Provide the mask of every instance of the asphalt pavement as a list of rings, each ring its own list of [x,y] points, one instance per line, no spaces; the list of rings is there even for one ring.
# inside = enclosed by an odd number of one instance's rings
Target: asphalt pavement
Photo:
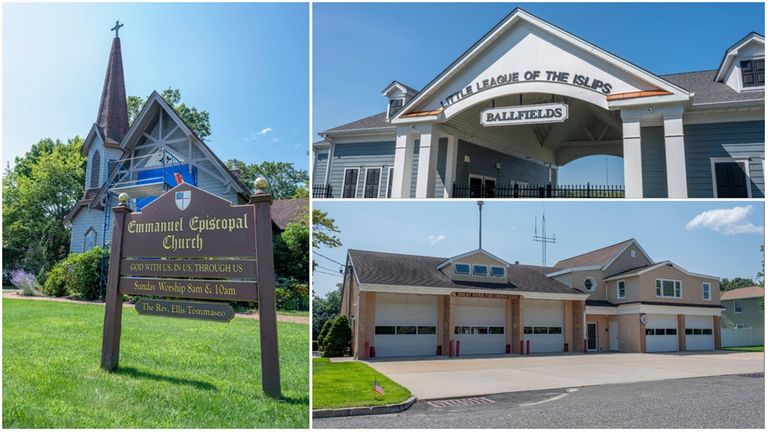
[[[752,374],[680,379],[626,384],[615,384],[565,389],[516,392],[467,398],[420,401],[403,413],[382,415],[320,419],[313,420],[313,428],[545,428],[746,428],[763,429],[765,425],[764,374]]]

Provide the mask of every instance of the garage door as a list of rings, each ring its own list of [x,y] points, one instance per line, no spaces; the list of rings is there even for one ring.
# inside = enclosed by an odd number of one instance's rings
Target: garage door
[[[464,298],[455,298],[455,338],[460,344],[460,355],[475,354],[502,354],[506,352],[505,328],[506,312],[506,301],[502,299]]]
[[[375,326],[375,334],[374,345],[377,357],[434,356],[436,352],[437,340],[437,296],[398,294],[386,294],[378,293],[376,297]]]
[[[678,351],[677,319],[676,315],[658,315],[648,314],[646,328],[646,352],[667,352]]]
[[[714,350],[714,343],[713,320],[713,316],[696,316],[686,315],[685,320],[686,328],[685,332],[686,348],[687,351],[697,351]]]
[[[559,301],[533,300],[525,300],[524,305],[524,339],[526,342],[530,340],[530,348],[532,353],[553,352],[562,352],[564,348],[563,329],[563,303]]]

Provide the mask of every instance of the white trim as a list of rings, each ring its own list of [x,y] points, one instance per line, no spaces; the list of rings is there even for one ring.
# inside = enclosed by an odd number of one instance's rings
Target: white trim
[[[722,82],[725,78],[724,73],[731,68],[733,61],[738,54],[739,50],[746,45],[756,40],[758,44],[764,44],[764,37],[761,36],[755,33],[751,33],[743,38],[733,46],[728,49],[715,76],[715,81]]]
[[[589,294],[577,294],[519,291],[492,289],[479,289],[475,290],[457,289],[445,287],[434,287],[399,285],[392,285],[363,283],[358,285],[359,291],[411,294],[440,295],[449,295],[454,292],[492,294],[517,295],[527,299],[558,300],[576,300],[585,301]]]
[[[490,253],[483,249],[476,249],[450,258],[439,264],[436,268],[440,269],[444,267],[449,264],[454,263],[461,259],[477,253],[481,253],[491,258],[508,267],[512,264]]]
[[[717,185],[715,169],[715,165],[718,163],[730,163],[737,162],[735,163],[743,162],[745,166],[745,177],[747,194],[747,198],[752,198],[751,183],[751,179],[749,166],[750,158],[746,157],[733,158],[731,157],[710,157],[713,194],[714,198],[718,198],[717,189]]]
[[[456,275],[472,275],[472,264],[468,263],[460,262],[454,262],[453,265],[453,273]],[[464,265],[468,266],[468,271],[465,273],[461,273],[457,272],[455,266],[457,265]]]
[[[587,346],[587,351],[598,351],[599,349],[599,326],[597,322],[593,321],[588,321],[586,322]],[[595,327],[595,348],[593,349],[589,349],[588,347],[589,341],[588,332],[588,328],[590,324],[594,325]]]
[[[467,186],[471,185],[469,180],[473,178],[478,179],[479,179],[483,182],[483,186],[486,180],[493,180],[498,186],[497,178],[495,177],[485,176],[477,174],[469,173],[468,176],[468,182]]]
[[[393,179],[394,173],[394,166],[389,166],[387,169],[388,177],[386,191],[386,198],[391,198],[392,196],[392,190],[394,185],[393,181],[395,180]]]
[[[743,313],[743,303],[742,299],[735,299],[734,302],[734,313],[738,313],[739,314]],[[741,310],[737,310],[736,306],[737,304],[741,305]]]
[[[738,70],[738,79],[739,91],[740,93],[749,92],[765,92],[765,84],[761,85],[745,86],[743,80],[744,74],[741,69],[741,63],[745,61],[752,61],[761,60],[765,61],[765,57],[763,53],[763,55],[759,55],[749,58],[744,58],[739,61]]]
[[[629,273],[624,273],[604,279],[605,282],[623,278],[640,275],[656,269],[663,266],[667,265],[671,266],[677,270],[689,276],[719,281],[718,277],[707,275],[689,272],[684,269],[676,264],[668,260],[666,260],[640,270]]]
[[[623,279],[617,281],[616,288],[616,298],[619,299],[625,299],[626,297],[626,281]],[[619,283],[620,284],[624,284],[624,295],[620,295]]]
[[[703,282],[701,283],[702,289],[702,299],[705,301],[711,301],[712,299],[712,284],[709,282]],[[709,298],[708,296],[708,298],[704,296],[704,285],[707,285]]]
[[[656,298],[666,298],[683,299],[683,289],[682,280],[671,279],[663,278],[655,278],[654,291],[655,289]],[[673,282],[673,291],[675,295],[670,296],[664,295],[664,287],[663,283],[666,281]],[[679,284],[680,290],[680,295],[676,295],[677,293],[677,285],[675,284]],[[661,281],[661,287],[657,286],[657,282]],[[659,294],[659,287],[660,291],[661,294]]]
[[[582,283],[584,290],[591,293],[595,291],[597,287],[596,279],[594,277],[590,276],[585,278],[584,279]],[[587,281],[591,281],[591,289],[589,289],[585,286]]]
[[[596,266],[586,266],[574,267],[565,269],[550,273],[545,274],[545,276],[550,277],[554,277],[574,272],[580,271],[595,270],[599,270],[603,267],[598,265]]]
[[[650,314],[689,315],[720,316],[722,309],[720,308],[705,307],[669,305],[653,305],[633,303],[627,304],[620,304],[614,307],[602,306],[587,306],[585,314],[594,315],[609,315],[613,316],[620,315],[629,315],[645,313]]]
[[[366,193],[368,174],[369,170],[379,170],[379,176],[376,193],[376,196],[372,198],[379,198],[381,189],[381,175],[383,172],[383,167],[365,167],[365,178],[363,184],[364,188],[363,192],[364,192],[363,198],[369,198],[371,197],[365,197],[365,191]]]
[[[345,198],[344,196],[346,176],[347,170],[356,170],[357,172],[356,182],[354,191],[356,196],[350,198],[357,198],[358,191],[359,187],[360,178],[359,173],[360,175],[360,168],[356,167],[352,168],[346,167],[342,178],[341,191],[340,198]],[[345,197],[348,199],[350,199],[349,197]]]
[[[630,242],[617,253],[608,263],[604,265],[601,269],[604,270],[608,269],[630,246],[635,245],[650,263],[654,262],[644,249],[640,245],[634,237]]]
[[[472,276],[481,276],[485,277],[489,276],[490,269],[490,265],[481,263],[479,264],[472,264]],[[485,269],[485,273],[478,272],[475,270],[479,267],[484,267]]]
[[[586,306],[585,315],[617,315],[617,307],[605,306]]]

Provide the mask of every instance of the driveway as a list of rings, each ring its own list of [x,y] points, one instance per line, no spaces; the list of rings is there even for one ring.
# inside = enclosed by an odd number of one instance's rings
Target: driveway
[[[481,358],[382,360],[369,361],[368,364],[410,390],[414,395],[423,400],[539,390],[688,378],[763,372],[764,353],[719,351],[703,353],[677,353],[655,354],[627,353],[609,353]]]

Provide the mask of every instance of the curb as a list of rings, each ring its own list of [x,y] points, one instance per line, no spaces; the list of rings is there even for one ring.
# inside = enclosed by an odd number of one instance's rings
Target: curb
[[[412,396],[404,402],[399,404],[385,405],[381,406],[365,407],[340,408],[336,409],[320,409],[312,411],[312,418],[321,418],[340,417],[369,415],[388,414],[401,412],[410,408],[417,400],[416,396]]]

